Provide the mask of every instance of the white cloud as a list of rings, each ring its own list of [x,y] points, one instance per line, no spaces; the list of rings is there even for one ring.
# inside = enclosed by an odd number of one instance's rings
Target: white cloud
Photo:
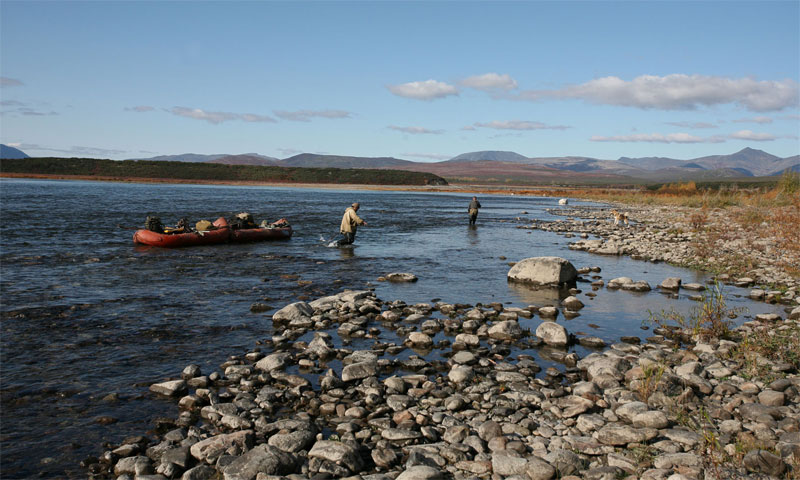
[[[273,113],[280,118],[291,121],[309,122],[312,118],[316,117],[332,119],[350,118],[353,116],[350,112],[339,110],[321,110],[321,111],[305,110],[293,111],[295,112],[283,111],[274,111]]]
[[[468,77],[461,82],[462,85],[467,87],[485,91],[491,91],[502,90],[507,91],[517,88],[517,83],[513,78],[506,74],[501,75],[496,73],[486,73],[486,74]]]
[[[155,110],[155,108],[151,106],[147,106],[141,105],[142,106],[127,107],[124,109],[125,111],[142,112],[146,112]]]
[[[292,148],[279,148],[278,150],[281,154],[286,156],[288,157],[303,153],[303,151]]]
[[[249,122],[276,122],[272,117],[248,113],[244,114],[227,112],[209,112],[201,109],[176,106],[166,111],[175,115],[200,120],[204,120],[214,124],[218,124],[226,121],[235,120],[239,120]]]
[[[50,116],[59,115],[59,113],[53,110],[47,111],[37,109],[32,107],[27,103],[14,100],[5,100],[0,102],[0,106],[5,107],[11,107],[0,110],[0,115],[3,116],[11,114],[13,116],[13,114],[27,116]]]
[[[452,95],[458,95],[459,93],[456,87],[443,82],[439,82],[432,79],[420,82],[413,82],[397,85],[391,85],[387,86],[388,90],[393,94],[401,97],[428,101],[446,97]]]
[[[747,77],[738,79],[714,76],[673,74],[665,76],[643,75],[628,81],[612,76],[597,79],[578,85],[569,86],[556,90],[534,90],[522,92],[515,98],[534,101],[546,99],[581,99],[592,103],[634,107],[646,109],[689,110],[704,106],[724,104],[738,104],[752,111],[760,112],[781,110],[798,104],[800,86],[796,81],[789,79],[781,81],[758,81],[753,78]]]
[[[721,136],[701,137],[690,135],[686,133],[661,134],[657,133],[652,134],[637,134],[618,136],[594,136],[590,137],[590,141],[601,142],[616,142],[631,143],[635,142],[658,143],[678,143],[682,144],[701,143],[722,143],[726,140]]]
[[[540,130],[544,129],[563,130],[570,128],[569,126],[553,125],[549,125],[536,121],[528,121],[513,120],[509,121],[493,121],[486,123],[475,123],[474,126],[478,127],[505,130]]]
[[[414,126],[403,127],[399,126],[391,125],[387,127],[387,128],[409,134],[441,134],[445,132],[442,130],[433,130],[422,127]]]
[[[15,146],[25,151],[35,151],[33,150],[53,152],[75,156],[85,155],[94,156],[102,156],[121,155],[126,153],[126,150],[108,149],[99,147],[73,146],[67,149],[65,148],[58,148],[45,146],[37,144],[18,143]]]
[[[718,126],[714,124],[705,122],[692,122],[681,121],[677,122],[665,122],[666,124],[676,126],[681,128],[700,129],[714,128],[718,128]]]
[[[751,118],[745,118],[733,120],[734,123],[750,123],[765,124],[769,124],[773,122],[772,118],[764,116],[759,116]]]
[[[776,137],[770,134],[764,133],[759,133],[753,132],[749,130],[742,130],[729,135],[729,138],[734,139],[740,140],[757,141],[771,141],[776,140]]]
[[[434,154],[428,153],[402,153],[401,156],[410,157],[421,158],[425,158],[435,160],[446,160],[454,157],[451,155]]]
[[[0,87],[8,87],[21,86],[25,84],[19,80],[7,77],[1,76],[0,77]]]

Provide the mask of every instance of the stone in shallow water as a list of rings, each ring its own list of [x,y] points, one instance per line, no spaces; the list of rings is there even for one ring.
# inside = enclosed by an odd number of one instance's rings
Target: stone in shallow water
[[[150,391],[163,395],[174,396],[182,395],[188,392],[188,388],[186,382],[183,380],[173,380],[168,382],[157,383],[150,386]]]
[[[573,282],[577,279],[577,271],[573,265],[565,259],[558,257],[534,257],[521,260],[514,265],[509,271],[507,275],[509,280],[518,282],[529,283],[537,285],[558,285]]]
[[[556,346],[566,346],[569,342],[569,335],[565,327],[554,322],[547,321],[541,323],[536,330],[536,336],[542,339],[547,345]]]
[[[680,277],[668,277],[658,286],[662,289],[669,290],[676,290],[680,289],[682,281]]]
[[[517,321],[513,320],[506,320],[498,323],[489,328],[488,333],[489,337],[499,340],[512,340],[518,338],[522,335],[522,331]]]
[[[411,273],[394,272],[389,274],[385,275],[386,280],[393,282],[415,282],[419,279],[417,276]]]

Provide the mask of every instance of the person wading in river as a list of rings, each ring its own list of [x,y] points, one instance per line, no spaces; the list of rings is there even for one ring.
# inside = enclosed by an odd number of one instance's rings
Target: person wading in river
[[[478,213],[478,209],[482,207],[480,203],[474,195],[468,207],[469,219],[469,225],[475,225]]]
[[[346,209],[341,222],[340,231],[343,236],[343,238],[338,241],[338,245],[349,245],[353,243],[355,238],[358,226],[361,225],[367,226],[367,222],[360,218],[357,214],[360,204],[356,202]]]

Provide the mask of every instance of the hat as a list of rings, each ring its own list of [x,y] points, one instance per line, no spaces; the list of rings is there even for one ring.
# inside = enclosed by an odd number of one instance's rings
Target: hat
[[[353,208],[357,208],[361,205],[357,202],[356,202],[351,205]]]

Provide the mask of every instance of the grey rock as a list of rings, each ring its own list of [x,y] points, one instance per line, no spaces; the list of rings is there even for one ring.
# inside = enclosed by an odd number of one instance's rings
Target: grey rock
[[[190,452],[194,458],[209,463],[214,463],[218,457],[231,447],[237,446],[242,450],[247,450],[252,447],[254,438],[253,431],[248,430],[218,435],[199,441],[190,447]]]
[[[527,459],[526,472],[530,480],[550,480],[556,477],[556,469],[540,457],[536,456],[529,456]]]
[[[341,465],[345,467],[353,473],[359,472],[363,467],[363,462],[359,453],[355,448],[346,443],[327,440],[320,440],[315,443],[308,454],[308,458],[317,458]]]
[[[411,332],[408,337],[408,342],[414,346],[421,347],[429,347],[433,345],[433,341],[430,336],[424,333],[420,332]]]
[[[701,457],[693,453],[667,453],[669,454],[658,455],[653,461],[654,466],[659,469],[671,469],[683,466],[692,467],[701,466],[703,461]]]
[[[576,473],[584,468],[584,462],[578,455],[571,451],[564,449],[557,449],[545,455],[542,459],[554,468],[560,476],[571,475]]]
[[[419,465],[417,466],[413,466],[408,468],[398,475],[395,480],[439,480],[443,478],[442,470],[428,466]]]
[[[558,257],[535,257],[521,260],[514,265],[509,271],[507,275],[509,280],[519,282],[530,283],[536,285],[547,285],[551,286],[574,282],[577,278],[577,271],[571,263],[565,259]]]
[[[558,405],[562,410],[561,414],[562,418],[571,418],[582,414],[590,409],[594,406],[594,402],[588,399],[575,395],[571,395],[558,400]]]
[[[627,425],[609,424],[602,427],[597,433],[597,440],[601,443],[606,445],[619,446],[626,445],[630,443],[641,443],[656,437],[658,435],[658,431],[654,429],[644,428],[635,428]]]
[[[475,375],[474,371],[471,367],[463,365],[459,365],[452,368],[448,374],[448,379],[452,382],[458,384],[464,384],[469,382],[473,379]]]
[[[360,362],[345,366],[342,370],[342,380],[346,382],[363,379],[377,374],[377,362]]]
[[[662,282],[659,286],[661,289],[670,290],[676,290],[680,289],[682,281],[680,277],[669,277]]]
[[[562,301],[562,305],[570,310],[576,311],[582,309],[584,305],[577,297],[573,296],[569,296]]]
[[[295,456],[271,446],[262,444],[255,447],[234,460],[223,469],[224,480],[254,480],[259,474],[276,475],[281,475],[291,473],[295,470],[296,464]]]
[[[496,422],[491,420],[482,423],[478,428],[477,432],[480,439],[488,441],[496,437],[502,436],[503,432],[502,427]]]
[[[114,474],[118,476],[127,474],[131,475],[135,475],[143,473],[147,474],[153,472],[151,459],[145,456],[136,456],[132,457],[121,458],[114,467]]]
[[[217,476],[217,472],[214,468],[207,465],[203,464],[185,471],[181,477],[181,480],[211,480]]]
[[[540,338],[548,345],[561,347],[569,344],[569,335],[565,327],[555,322],[545,321],[538,326],[536,330],[536,336]]]
[[[522,331],[517,321],[510,320],[506,321],[503,321],[496,324],[489,328],[488,333],[489,337],[499,340],[512,340],[518,338],[522,335]]]
[[[168,396],[176,396],[185,395],[188,391],[188,387],[186,381],[182,380],[175,380],[153,384],[149,388],[149,390],[155,393]]]
[[[299,321],[311,316],[315,313],[313,309],[307,302],[295,302],[284,307],[273,314],[272,318],[273,322],[280,323],[290,323],[293,321]]]
[[[528,463],[526,459],[520,457],[518,453],[514,451],[503,450],[497,451],[492,454],[492,467],[495,474],[506,476],[522,474],[526,473],[527,463]]]
[[[284,452],[295,453],[306,449],[314,443],[315,437],[315,433],[310,430],[298,430],[298,431],[287,433],[279,433],[271,436],[268,440],[268,445],[273,446]]]
[[[256,368],[265,371],[281,370],[290,364],[291,354],[286,352],[277,352],[269,355],[263,358],[256,363]]]
[[[780,457],[766,450],[752,450],[746,454],[743,460],[743,465],[749,472],[766,474],[775,477],[782,475],[786,469],[786,464]]]
[[[411,273],[405,273],[396,272],[385,275],[385,280],[392,282],[415,282],[419,279],[417,276]]]
[[[637,428],[646,428],[661,429],[669,427],[669,421],[667,416],[664,412],[656,410],[657,411],[649,411],[640,413],[634,416],[632,420],[633,426]]]

